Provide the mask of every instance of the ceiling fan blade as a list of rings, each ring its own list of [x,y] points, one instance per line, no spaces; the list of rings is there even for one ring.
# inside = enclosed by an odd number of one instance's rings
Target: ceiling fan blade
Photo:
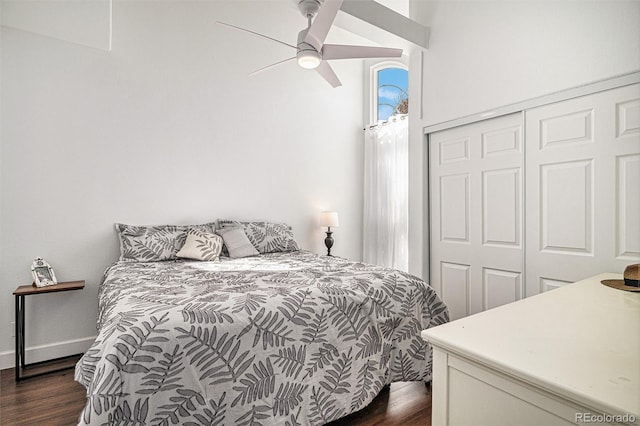
[[[344,0],[324,0],[324,2],[320,8],[304,40],[307,43],[311,44],[316,50],[320,51],[329,31]]]
[[[322,49],[322,56],[324,60],[346,59],[363,58],[373,58],[396,57],[401,57],[403,50],[401,49],[380,47],[364,46],[341,45],[325,44]]]
[[[218,21],[216,21],[216,25],[217,24],[229,27],[235,29],[250,33],[251,34],[273,41],[286,46],[296,49],[296,46],[287,43],[279,40],[247,29],[234,25]]]
[[[338,87],[342,85],[340,81],[335,73],[331,67],[324,59],[316,69],[317,72],[334,88]]]
[[[294,57],[289,58],[266,66],[250,73],[249,76],[252,76],[257,74],[261,72],[276,66],[292,60],[297,58],[295,57],[295,55]]]

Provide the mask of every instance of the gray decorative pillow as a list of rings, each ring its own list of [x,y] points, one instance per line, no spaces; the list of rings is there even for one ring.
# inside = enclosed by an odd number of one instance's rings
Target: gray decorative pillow
[[[176,255],[179,258],[185,258],[206,261],[214,261],[218,260],[223,246],[223,240],[220,236],[213,233],[203,232],[195,228],[190,228],[187,234],[185,243]]]
[[[224,244],[228,252],[229,257],[234,258],[238,258],[258,255],[259,253],[248,239],[244,231],[241,227],[228,228],[220,229],[216,232],[224,239]]]
[[[301,250],[294,238],[292,230],[290,226],[284,223],[278,223],[259,221],[245,221],[243,222],[231,220],[224,220],[218,219],[218,228],[223,229],[229,227],[242,227],[248,238],[256,249],[261,253],[288,252]]]
[[[147,226],[139,226],[116,223],[115,227],[118,234],[120,245],[120,261],[134,261],[149,262],[171,260],[175,260],[177,253],[184,244],[188,230],[192,228],[211,233],[215,232],[215,224],[211,223],[200,225],[169,225]]]

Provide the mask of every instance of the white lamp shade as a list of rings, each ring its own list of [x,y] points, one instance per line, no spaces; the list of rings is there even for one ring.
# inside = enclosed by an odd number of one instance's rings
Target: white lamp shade
[[[297,57],[297,61],[299,65],[303,68],[308,69],[313,69],[317,68],[320,64],[322,60],[321,55],[317,52],[310,50],[305,50],[298,53]]]
[[[339,227],[338,212],[325,211],[320,213],[320,226],[327,227]]]

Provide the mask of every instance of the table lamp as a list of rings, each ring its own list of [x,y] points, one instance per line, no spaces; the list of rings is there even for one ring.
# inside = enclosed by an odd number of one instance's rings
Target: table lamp
[[[327,235],[324,241],[327,248],[327,256],[332,256],[331,251],[331,247],[333,246],[334,242],[332,235],[331,227],[339,227],[338,213],[331,211],[322,211],[320,217],[320,225],[327,228],[326,235]]]

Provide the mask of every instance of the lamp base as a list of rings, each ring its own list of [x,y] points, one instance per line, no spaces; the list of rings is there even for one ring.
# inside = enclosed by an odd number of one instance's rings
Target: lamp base
[[[334,240],[332,236],[332,233],[329,229],[326,233],[327,236],[326,237],[324,241],[327,248],[327,256],[333,256],[331,253],[331,249],[334,243]]]

